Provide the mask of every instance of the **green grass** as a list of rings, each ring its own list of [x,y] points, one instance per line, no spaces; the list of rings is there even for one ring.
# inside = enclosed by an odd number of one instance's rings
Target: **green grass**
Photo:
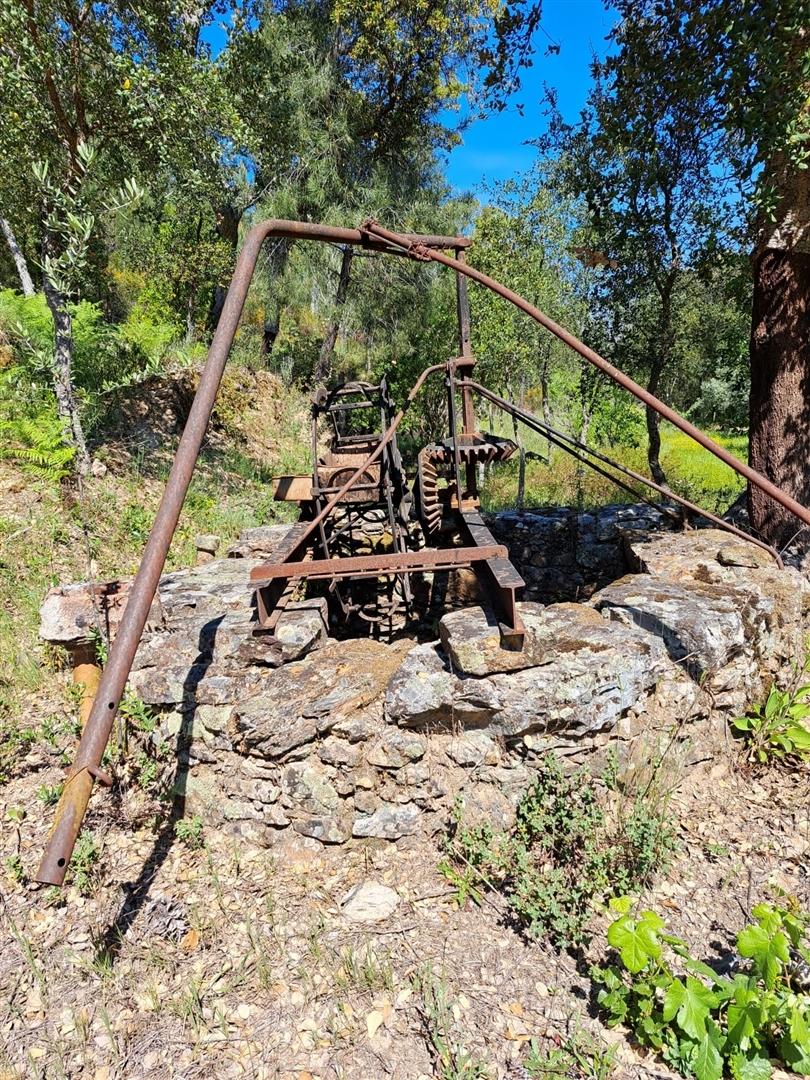
[[[661,429],[662,441],[661,463],[673,491],[711,511],[724,511],[744,489],[744,481],[730,468],[677,429],[665,424]],[[630,495],[593,471],[582,466],[564,452],[553,448],[549,466],[539,461],[527,461],[525,506],[562,505],[585,509],[609,503],[634,501]],[[517,491],[518,463],[514,460],[503,465],[493,467],[487,477],[482,493],[482,505],[491,511],[515,506]],[[644,475],[649,475],[646,457],[646,445],[635,447],[614,447],[603,450],[608,456]],[[727,435],[715,432],[710,435],[744,462],[747,456],[747,436]],[[532,432],[526,432],[525,448],[536,453],[546,453],[546,441]],[[635,484],[637,490],[650,491]]]
[[[50,694],[65,696],[53,676],[53,654],[38,640],[39,608],[49,588],[59,583],[86,580],[91,576],[102,582],[132,576],[137,569],[169,471],[173,447],[171,439],[159,453],[132,451],[109,462],[110,470],[104,478],[90,477],[79,492],[65,492],[57,480],[35,475],[18,463],[0,462],[0,587],[4,598],[0,608],[0,742],[23,746],[38,724],[29,717],[34,700],[52,683]],[[222,553],[244,528],[292,519],[297,508],[271,499],[269,478],[276,471],[309,469],[309,443],[301,425],[307,421],[299,395],[286,391],[273,416],[250,418],[251,426],[264,438],[262,459],[251,457],[251,446],[239,432],[212,440],[200,456],[167,560],[167,570],[193,565],[196,556],[195,537],[202,532],[220,536]],[[0,784],[8,774],[8,768],[0,768]],[[105,448],[102,442],[98,455],[104,460]]]

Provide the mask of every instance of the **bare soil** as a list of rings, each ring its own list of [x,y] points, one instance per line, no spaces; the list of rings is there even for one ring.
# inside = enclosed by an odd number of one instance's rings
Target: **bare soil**
[[[602,948],[607,917],[596,917],[590,956],[576,958],[522,937],[497,896],[459,910],[453,890],[437,871],[441,838],[391,844],[371,840],[333,849],[299,837],[264,851],[210,831],[198,851],[177,840],[167,816],[151,818],[157,806],[135,785],[113,794],[97,791],[88,825],[103,847],[90,897],[69,886],[60,895],[31,883],[52,812],[36,799],[36,789],[62,779],[57,748],[36,745],[0,794],[3,873],[0,914],[0,1077],[179,1077],[331,1078],[527,1077],[523,1065],[531,1044],[552,1048],[583,1031],[616,1048],[614,1076],[669,1076],[666,1067],[599,1023],[586,970]],[[669,872],[645,897],[703,960],[727,955],[753,904],[784,892],[810,907],[810,784],[807,773],[751,773],[741,767],[734,746],[720,747],[714,760],[685,766],[670,805],[682,847]],[[366,880],[395,888],[401,899],[393,915],[376,924],[351,923],[341,905],[350,888]],[[435,1042],[436,1021],[426,1004],[425,983],[440,987],[448,1004],[446,1039],[455,1062],[474,1061],[484,1072],[444,1070]],[[11,873],[18,854],[24,880]],[[24,808],[24,820],[15,822],[14,807]]]

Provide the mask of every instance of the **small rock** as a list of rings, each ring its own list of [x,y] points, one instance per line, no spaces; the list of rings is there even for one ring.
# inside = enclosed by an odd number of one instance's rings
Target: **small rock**
[[[213,557],[216,553],[220,545],[221,541],[219,536],[212,534],[200,534],[195,537],[195,546],[198,553],[203,553],[208,554]]]
[[[344,740],[338,739],[328,739],[319,747],[318,756],[324,764],[335,766],[346,766],[351,767],[357,764],[359,757],[359,751]]]
[[[420,736],[393,730],[385,733],[382,737],[369,751],[367,755],[367,761],[376,767],[387,769],[399,769],[422,758],[425,754],[426,746],[425,740]]]
[[[222,812],[226,821],[258,819],[263,819],[263,812],[256,809],[252,803],[232,799],[228,799],[224,804]]]
[[[337,722],[332,729],[333,734],[353,744],[371,739],[379,730],[382,723],[367,712],[357,715],[347,717]]]
[[[373,770],[367,769],[361,769],[356,771],[352,775],[355,789],[373,790],[376,786],[377,782],[377,777]]]
[[[500,752],[494,740],[484,732],[469,732],[449,741],[445,748],[448,757],[458,765],[464,767],[474,767],[480,765],[498,765],[500,761]]]
[[[354,837],[369,837],[392,840],[415,833],[421,813],[418,807],[410,803],[395,805],[383,803],[373,814],[357,818],[354,823],[353,832]]]
[[[277,828],[286,828],[290,823],[290,819],[279,804],[274,803],[264,807],[261,816],[261,820],[267,825]]]
[[[378,796],[370,791],[360,789],[355,791],[354,798],[354,802],[355,808],[359,814],[365,815],[369,815],[373,814],[380,804],[380,800]]]
[[[296,821],[293,826],[296,832],[316,839],[325,844],[341,844],[350,839],[352,834],[352,817],[348,812],[331,816],[319,817]]]
[[[408,786],[417,786],[425,783],[430,779],[431,771],[429,765],[422,761],[419,763],[408,765],[396,773],[395,780],[399,783]]]
[[[282,783],[284,792],[297,806],[306,811],[321,814],[325,811],[334,811],[339,803],[339,796],[333,785],[320,770],[305,764],[292,764],[285,770]]]
[[[341,906],[347,919],[354,922],[376,922],[390,917],[400,902],[398,894],[391,888],[380,883],[368,881],[353,888],[343,899]]]

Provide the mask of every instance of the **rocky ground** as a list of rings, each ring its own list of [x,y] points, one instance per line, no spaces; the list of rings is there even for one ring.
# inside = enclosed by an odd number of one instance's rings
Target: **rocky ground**
[[[244,657],[237,618],[222,621],[222,602],[242,604],[248,551],[224,568],[228,580],[204,595],[187,588],[197,571],[170,575],[161,595],[163,615],[147,636],[133,683],[160,713],[158,727],[135,732],[112,791],[97,789],[70,884],[61,893],[32,883],[77,728],[67,672],[56,670],[18,707],[27,727],[7,730],[16,750],[0,756],[0,949],[0,1078],[222,1077],[491,1080],[670,1076],[665,1067],[602,1025],[592,997],[587,963],[602,954],[607,916],[597,915],[587,955],[572,956],[521,936],[499,895],[463,905],[438,867],[455,789],[495,791],[507,772],[527,779],[548,738],[594,755],[615,737],[651,752],[666,750],[662,779],[680,848],[671,865],[644,897],[705,961],[726,955],[757,901],[786,896],[810,908],[810,776],[803,770],[751,770],[728,734],[727,721],[801,650],[809,589],[794,570],[783,575],[765,558],[706,533],[630,542],[636,573],[610,585],[603,580],[621,545],[614,514],[564,518],[565,533],[576,532],[586,605],[527,606],[532,666],[519,671],[500,653],[494,630],[473,613],[445,616],[438,643],[324,642],[317,605],[296,616],[278,655]],[[217,767],[232,814],[178,822],[160,797],[155,753],[188,719],[190,775]],[[276,790],[272,800],[246,799],[227,787],[237,757],[273,775],[251,777]],[[520,540],[521,570],[541,567],[550,545],[534,543],[513,520],[503,527]],[[421,822],[386,839],[366,826],[383,807]],[[318,829],[337,827],[336,805],[352,812],[338,843],[320,844]],[[547,1054],[572,1044],[579,1050],[554,1074]],[[200,630],[213,618],[223,635],[204,648]],[[353,683],[339,667],[352,655],[358,671]],[[318,648],[300,660],[301,635]],[[272,846],[256,846],[255,819]],[[251,712],[257,696],[268,691],[270,705]],[[372,766],[371,787],[358,781]],[[365,758],[346,760],[347,747]],[[430,787],[439,774],[446,790]]]
[[[408,837],[395,844],[359,839],[337,849],[288,831],[282,845],[268,851],[209,829],[197,850],[174,837],[166,821],[149,821],[151,807],[137,788],[95,798],[90,825],[102,848],[89,897],[72,885],[60,896],[31,882],[50,816],[36,800],[36,788],[57,782],[62,772],[53,756],[36,747],[29,754],[30,769],[1,789],[3,874],[0,919],[0,1074],[4,1077],[220,1077],[314,1078],[525,1077],[533,1041],[540,1052],[574,1039],[588,1041],[593,1071],[608,1045],[615,1045],[614,1076],[668,1075],[662,1064],[636,1051],[619,1032],[606,1032],[594,1011],[582,961],[527,940],[510,924],[498,896],[459,910],[449,884],[437,872],[440,838]],[[702,957],[709,959],[727,950],[754,903],[781,889],[810,906],[808,783],[807,774],[750,774],[730,745],[708,761],[679,764],[670,809],[681,847],[672,868],[646,897]],[[592,953],[600,952],[602,927],[597,919]],[[21,881],[9,869],[18,854]]]

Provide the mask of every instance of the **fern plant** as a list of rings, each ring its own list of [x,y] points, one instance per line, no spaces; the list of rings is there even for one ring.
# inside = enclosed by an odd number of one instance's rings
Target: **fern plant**
[[[0,458],[15,461],[34,474],[56,483],[69,474],[74,454],[74,448],[66,442],[64,428],[54,410],[46,409],[31,417],[0,420]]]

